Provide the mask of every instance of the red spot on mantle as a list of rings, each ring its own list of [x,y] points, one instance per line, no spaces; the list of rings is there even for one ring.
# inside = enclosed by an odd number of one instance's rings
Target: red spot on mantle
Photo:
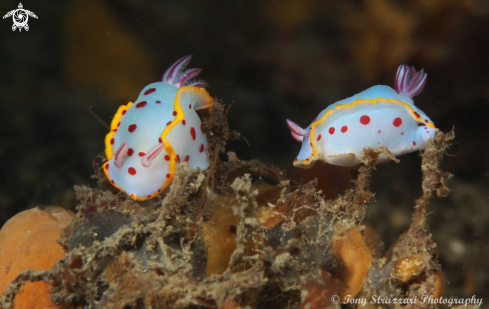
[[[146,101],[141,101],[143,102],[139,102],[136,106],[136,108],[140,108],[144,107],[147,103]]]
[[[145,94],[143,95],[147,95],[156,91],[156,89],[155,88],[151,88],[149,89],[143,93]]]
[[[360,122],[361,124],[366,125],[370,123],[370,117],[368,115],[364,115],[360,117]]]
[[[399,117],[398,117],[394,119],[393,124],[395,127],[399,127],[402,123],[402,119]]]
[[[132,124],[128,127],[128,131],[130,132],[134,132],[136,130],[137,126],[136,124]]]

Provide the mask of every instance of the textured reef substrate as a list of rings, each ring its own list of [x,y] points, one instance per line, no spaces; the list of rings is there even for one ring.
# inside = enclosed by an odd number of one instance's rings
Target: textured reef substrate
[[[240,137],[238,133],[229,130],[222,104],[216,103],[212,109],[201,114],[209,143],[211,167],[208,171],[193,171],[184,163],[179,165],[171,186],[165,194],[144,202],[135,202],[112,187],[100,170],[104,157],[97,157],[94,161],[96,176],[103,188],[75,187],[79,204],[76,216],[64,231],[60,243],[66,248],[66,255],[49,271],[23,271],[10,285],[1,300],[2,308],[14,308],[15,297],[25,282],[42,280],[52,284],[51,299],[60,308],[322,308],[332,305],[332,295],[366,298],[373,296],[402,298],[426,295],[442,296],[444,279],[438,257],[437,245],[432,239],[426,221],[428,202],[434,196],[446,196],[450,190],[445,186],[450,174],[439,170],[439,164],[455,134],[437,132],[435,139],[429,141],[421,157],[423,195],[415,201],[411,225],[390,248],[385,249],[374,229],[364,219],[368,204],[374,201],[376,195],[368,188],[377,157],[386,149],[365,149],[364,162],[358,169],[351,188],[333,200],[325,200],[314,182],[299,184],[287,179],[285,172],[276,167],[256,161],[241,161],[235,153],[223,155],[227,139]]]

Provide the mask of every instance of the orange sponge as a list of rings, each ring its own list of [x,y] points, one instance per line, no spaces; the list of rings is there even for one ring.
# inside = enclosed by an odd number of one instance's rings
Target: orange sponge
[[[37,270],[50,269],[54,263],[63,257],[65,252],[62,246],[55,241],[60,238],[60,231],[71,223],[74,213],[57,206],[50,206],[46,210],[42,210],[38,207],[21,212],[7,221],[0,231],[0,295],[5,291],[9,283],[17,277],[19,273],[27,269]],[[23,291],[15,297],[15,309],[30,308],[55,308],[49,296],[51,287],[48,283],[42,281],[38,282],[29,282],[22,287]]]
[[[216,211],[209,222],[202,222],[203,230],[202,235],[208,249],[208,257],[207,274],[209,275],[216,274],[221,275],[227,268],[232,254],[237,247],[235,238],[236,228],[240,221],[239,217],[234,215],[231,208],[222,207]]]
[[[364,280],[367,276],[370,267],[372,262],[372,256],[371,251],[367,242],[358,226],[356,226],[333,238],[333,249],[336,254],[344,264],[342,271],[338,274],[340,279],[350,287],[345,293],[341,294],[342,298],[349,294],[353,297],[361,290]],[[363,234],[370,236],[375,235],[374,232],[370,227],[366,226]]]

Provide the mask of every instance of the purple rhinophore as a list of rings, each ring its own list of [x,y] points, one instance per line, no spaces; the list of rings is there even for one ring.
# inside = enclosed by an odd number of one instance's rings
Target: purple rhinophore
[[[400,65],[397,72],[395,77],[394,84],[396,90],[399,94],[403,94],[408,96],[412,98],[413,97],[419,95],[422,91],[426,83],[427,75],[422,68],[422,70],[418,72],[412,67],[405,65]]]

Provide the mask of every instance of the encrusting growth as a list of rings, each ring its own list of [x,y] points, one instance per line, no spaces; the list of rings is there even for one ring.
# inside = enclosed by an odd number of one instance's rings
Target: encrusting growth
[[[51,298],[55,306],[71,308],[215,308],[281,308],[322,309],[330,305],[334,295],[368,298],[374,295],[396,298],[419,295],[442,295],[443,279],[436,253],[436,245],[430,235],[426,221],[428,203],[434,194],[441,196],[448,194],[446,182],[450,175],[439,170],[439,164],[454,134],[437,132],[435,138],[428,140],[422,158],[423,196],[417,200],[411,226],[389,250],[385,250],[373,228],[364,222],[369,203],[374,201],[375,193],[370,191],[372,170],[379,158],[387,154],[385,148],[364,149],[361,159],[363,163],[354,175],[353,186],[335,199],[326,201],[314,182],[299,184],[287,178],[285,172],[276,167],[254,160],[245,162],[232,153],[225,162],[218,155],[223,152],[226,140],[231,136],[222,105],[216,102],[205,114],[203,123],[207,140],[211,143],[209,160],[216,164],[207,171],[191,169],[186,161],[178,163],[168,193],[145,201],[137,201],[117,192],[105,176],[101,159],[96,157],[94,164],[100,183],[110,190],[75,187],[79,203],[77,215],[63,233],[60,243],[67,249],[64,258],[45,271],[23,271],[6,289],[1,304],[3,309],[13,309],[22,283],[43,280],[52,284]]]

